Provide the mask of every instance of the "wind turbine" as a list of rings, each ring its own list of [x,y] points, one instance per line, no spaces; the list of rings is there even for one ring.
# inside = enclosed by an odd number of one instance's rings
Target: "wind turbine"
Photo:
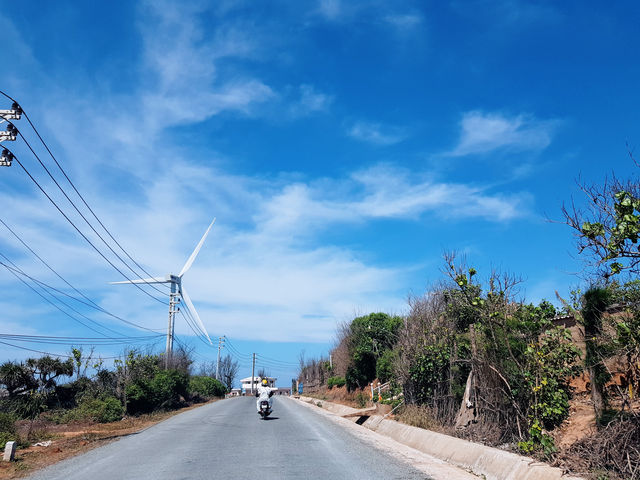
[[[216,220],[215,217],[178,275],[169,274],[164,277],[156,277],[115,282],[109,282],[112,284],[154,284],[169,283],[171,289],[169,307],[169,315],[166,346],[165,362],[167,365],[172,354],[173,346],[175,315],[179,310],[175,308],[176,304],[180,302],[180,299],[184,300],[188,311],[195,320],[199,328],[204,334],[211,345],[213,345],[204,325],[201,320],[188,294],[182,285],[182,279],[185,273],[190,269],[204,242]]]

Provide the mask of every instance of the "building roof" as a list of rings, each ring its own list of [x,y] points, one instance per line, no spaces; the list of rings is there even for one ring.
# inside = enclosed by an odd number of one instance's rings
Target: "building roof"
[[[247,383],[251,382],[251,378],[253,377],[247,377],[240,380],[243,383]],[[264,377],[266,378],[270,381],[274,381],[278,379],[275,377]],[[262,377],[258,376],[254,376],[254,381],[257,381],[262,380]]]

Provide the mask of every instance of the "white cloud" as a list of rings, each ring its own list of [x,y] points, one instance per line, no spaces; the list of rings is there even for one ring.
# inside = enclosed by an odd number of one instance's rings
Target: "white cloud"
[[[389,218],[415,219],[423,214],[433,214],[441,218],[481,218],[489,221],[504,222],[527,215],[531,198],[525,193],[506,195],[488,193],[485,187],[433,181],[429,179],[413,178],[410,172],[390,167],[378,166],[353,173],[350,178],[343,180],[325,180],[308,183],[288,184],[262,200],[262,206],[254,216],[257,229],[269,235],[275,243],[305,237],[334,224],[347,223],[360,223],[376,219]]]
[[[557,125],[557,121],[540,121],[531,116],[521,115],[510,117],[497,113],[487,113],[479,111],[471,111],[464,114],[460,123],[460,137],[457,145],[449,154],[453,156],[462,156],[474,154],[482,154],[501,149],[511,151],[535,151],[544,149],[550,144],[555,129]]]
[[[334,99],[333,95],[328,95],[317,91],[312,85],[304,84],[299,87],[300,94],[299,101],[292,106],[292,112],[294,116],[302,116],[320,112],[327,112]]]
[[[172,2],[146,2],[145,21],[139,24],[143,42],[143,62],[147,68],[141,107],[144,123],[154,131],[183,122],[198,122],[225,111],[249,113],[252,105],[266,101],[274,96],[272,89],[258,79],[236,72],[232,75],[221,75],[217,63],[227,58],[240,59],[251,58],[252,52],[259,47],[248,32],[232,25],[221,24],[208,37],[200,24],[199,14],[204,7],[196,5],[185,8],[176,8]]]
[[[407,135],[403,129],[391,126],[384,126],[378,123],[371,123],[359,121],[353,124],[348,130],[348,135],[358,140],[377,145],[386,146],[392,145],[403,141]]]
[[[343,6],[341,0],[320,0],[318,4],[318,9],[319,13],[328,19],[333,20],[338,19],[343,12]]]

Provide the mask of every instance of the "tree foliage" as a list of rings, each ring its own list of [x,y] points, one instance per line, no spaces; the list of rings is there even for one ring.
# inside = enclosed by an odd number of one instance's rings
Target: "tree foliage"
[[[369,382],[376,378],[376,369],[378,360],[383,356],[385,352],[392,349],[397,340],[397,333],[402,323],[402,318],[397,316],[391,316],[385,313],[371,313],[371,314],[355,318],[350,325],[349,345],[350,363],[345,376],[347,387],[350,391],[356,388],[362,388]]]
[[[605,181],[603,185],[588,186],[584,184],[579,185],[588,200],[585,208],[563,205],[562,210],[565,223],[573,229],[576,236],[578,252],[587,254],[599,273],[606,277],[626,271],[635,274],[639,273],[640,261],[639,237],[640,233],[640,185],[635,178],[623,183],[614,176],[611,180]]]
[[[192,395],[197,394],[207,398],[224,396],[228,391],[227,387],[216,379],[206,376],[192,376],[189,381],[189,393]]]

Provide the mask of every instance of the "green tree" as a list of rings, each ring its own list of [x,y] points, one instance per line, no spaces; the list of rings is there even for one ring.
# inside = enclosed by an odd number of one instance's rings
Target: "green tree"
[[[575,231],[579,253],[587,253],[590,257],[591,262],[605,278],[626,271],[636,274],[640,272],[640,251],[638,244],[640,237],[640,184],[636,178],[623,183],[614,176],[611,180],[607,181],[601,186],[588,186],[582,183],[581,188],[588,200],[583,210],[574,205],[561,207],[565,223]]]
[[[57,378],[63,376],[72,376],[74,371],[74,362],[73,358],[63,361],[57,358],[46,355],[37,359],[31,358],[26,361],[27,368],[30,368],[38,382],[40,390],[47,391],[55,388]]]
[[[228,390],[226,386],[216,379],[206,376],[192,376],[189,381],[189,385],[188,390],[191,395],[198,394],[204,397],[223,397]]]
[[[350,325],[350,338],[349,343],[350,363],[345,376],[348,389],[362,388],[376,377],[376,367],[378,359],[388,350],[392,349],[397,340],[397,332],[402,323],[402,317],[393,316],[383,313],[371,313],[371,314],[355,318]]]
[[[8,361],[0,365],[0,384],[3,384],[6,388],[10,397],[14,397],[21,393],[34,390],[39,385],[33,375],[32,371],[23,364],[16,362]]]

